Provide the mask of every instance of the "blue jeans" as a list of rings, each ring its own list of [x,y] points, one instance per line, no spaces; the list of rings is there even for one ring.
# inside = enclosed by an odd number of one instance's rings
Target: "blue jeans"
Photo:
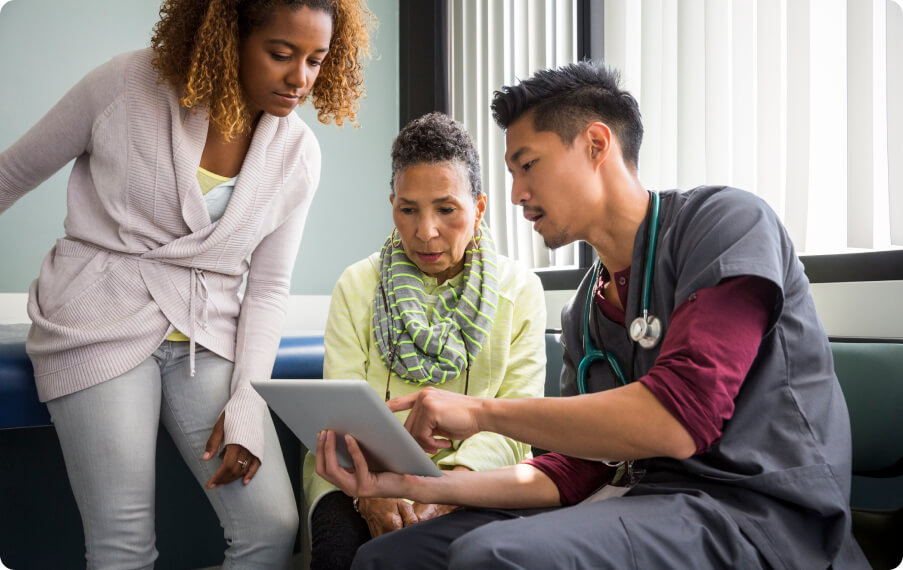
[[[162,422],[200,485],[206,482],[222,464],[218,456],[206,462],[202,458],[208,438],[229,397],[233,363],[201,347],[197,347],[195,377],[189,377],[188,343],[164,341],[151,357],[121,376],[47,403],[60,440],[70,483],[83,520],[88,568],[152,568],[156,557],[154,521],[155,487],[155,456],[158,425]],[[270,414],[265,417],[265,456],[258,473],[246,487],[240,480],[205,492],[222,524],[228,545],[222,569],[275,569],[288,567],[299,525],[294,496]]]

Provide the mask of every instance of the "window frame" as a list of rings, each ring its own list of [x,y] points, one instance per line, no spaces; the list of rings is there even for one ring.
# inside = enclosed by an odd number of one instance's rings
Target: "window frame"
[[[412,119],[431,111],[450,112],[449,103],[448,0],[399,0],[399,129]],[[876,251],[819,255],[804,255],[800,258],[811,283],[824,283],[903,280],[903,250]],[[577,0],[577,47],[578,59],[602,59],[603,38],[598,31],[604,29],[604,1]],[[546,268],[535,270],[546,290],[575,290],[595,259],[595,253],[587,243],[581,242],[578,249],[578,267],[564,269]]]

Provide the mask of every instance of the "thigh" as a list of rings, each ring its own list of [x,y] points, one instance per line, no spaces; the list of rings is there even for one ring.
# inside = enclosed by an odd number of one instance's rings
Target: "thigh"
[[[447,567],[449,547],[456,539],[470,532],[480,532],[480,528],[495,521],[516,519],[522,516],[532,514],[537,511],[511,511],[488,509],[462,509],[440,517],[423,522],[374,538],[360,547],[356,556],[352,567],[357,570],[370,569],[434,569]]]
[[[120,376],[66,396],[49,401],[48,406],[61,446],[71,486],[83,520],[89,559],[97,552],[93,544],[129,543],[136,549],[153,549],[155,457],[161,395],[159,368],[155,357],[150,357],[136,367]],[[125,534],[130,538],[115,539]]]
[[[559,509],[535,516],[493,523],[468,533],[450,547],[451,568],[483,567],[518,568],[651,568],[682,567],[703,569],[738,568],[760,568],[765,566],[761,557],[732,520],[712,499],[702,496],[676,494],[619,498]]]
[[[231,395],[231,380],[234,367],[233,363],[200,346],[196,346],[196,368],[194,377],[190,374],[189,351],[188,342],[168,342],[167,357],[162,368],[162,391],[161,422],[170,434],[189,467],[196,473],[202,471],[212,476],[220,464],[217,457],[205,463],[202,458],[208,440],[214,427]]]
[[[216,456],[206,462],[202,458],[208,438],[230,396],[233,363],[201,347],[197,347],[195,377],[190,376],[187,343],[174,343],[173,356],[163,371],[163,401],[161,407],[161,420],[199,484],[204,485],[222,464],[221,458]],[[295,496],[286,470],[281,447],[269,411],[264,414],[264,459],[254,478],[247,486],[240,479],[206,493],[230,539],[255,540],[256,533],[274,532],[274,526],[297,529],[297,512]]]

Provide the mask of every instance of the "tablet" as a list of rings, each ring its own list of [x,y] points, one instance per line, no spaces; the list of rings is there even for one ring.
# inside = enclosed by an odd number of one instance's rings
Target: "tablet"
[[[336,446],[339,463],[344,467],[351,467],[352,463],[342,435],[351,434],[360,446],[372,471],[387,471],[426,476],[440,476],[442,473],[365,380],[271,379],[251,383],[272,409],[307,447],[311,452],[315,454],[318,431],[330,428],[337,433]]]

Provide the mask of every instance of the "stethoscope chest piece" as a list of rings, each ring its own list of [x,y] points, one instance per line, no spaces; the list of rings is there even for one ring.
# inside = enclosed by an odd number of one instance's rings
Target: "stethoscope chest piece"
[[[650,349],[656,346],[661,338],[662,329],[661,320],[652,315],[646,315],[634,319],[631,323],[629,330],[629,334],[632,340],[640,345],[644,349]]]

